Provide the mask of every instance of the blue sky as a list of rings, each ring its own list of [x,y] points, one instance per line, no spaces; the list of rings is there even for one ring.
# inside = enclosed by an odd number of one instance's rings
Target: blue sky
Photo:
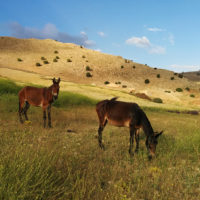
[[[125,58],[154,67],[167,69],[179,72],[199,70],[200,66],[200,1],[196,0],[16,0],[1,0],[0,25],[0,36],[13,36],[19,38],[50,38],[65,42],[70,42],[85,46],[89,48],[113,55],[119,55]]]

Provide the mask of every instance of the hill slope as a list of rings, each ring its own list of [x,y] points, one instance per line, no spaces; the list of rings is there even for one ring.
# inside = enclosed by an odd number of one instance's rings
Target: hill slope
[[[198,85],[191,81],[185,78],[180,78],[171,71],[160,69],[152,68],[146,65],[140,64],[123,58],[119,56],[115,56],[88,49],[74,44],[62,43],[53,40],[19,39],[8,37],[0,37],[0,62],[1,74],[3,77],[3,69],[9,69],[27,72],[34,74],[38,74],[44,77],[61,77],[62,80],[79,84],[90,84],[102,87],[105,87],[126,92],[140,93],[144,93],[152,98],[155,97],[159,97],[167,101],[181,102],[183,101],[198,104],[198,101],[190,98],[188,93],[179,93],[175,92],[175,88],[182,88],[183,90],[187,87],[193,89],[191,93],[196,93],[196,98],[197,96]],[[145,79],[149,79],[150,83],[145,85]],[[44,57],[49,64],[44,64],[45,61],[40,58]],[[91,74],[91,77],[87,77],[86,73]],[[36,63],[40,63],[41,66],[36,66]],[[5,76],[9,78],[9,73]],[[105,85],[106,80],[109,84]]]

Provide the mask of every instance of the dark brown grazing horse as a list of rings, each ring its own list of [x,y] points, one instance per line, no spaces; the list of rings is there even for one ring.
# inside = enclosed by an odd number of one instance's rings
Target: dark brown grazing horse
[[[146,115],[142,109],[135,103],[131,103],[119,101],[116,101],[117,98],[113,98],[110,100],[104,100],[99,102],[96,106],[96,110],[99,120],[98,138],[99,146],[103,149],[104,149],[104,145],[102,143],[102,132],[108,121],[112,125],[120,127],[129,127],[130,131],[130,144],[129,151],[130,155],[133,155],[132,149],[133,147],[134,140],[134,136],[135,134],[136,143],[136,147],[135,152],[138,152],[139,146],[139,129],[142,128],[146,136],[146,145],[148,153],[149,159],[151,159],[155,154],[157,142],[158,137],[162,134],[163,131],[159,133],[154,133],[153,129]]]
[[[56,100],[58,97],[59,91],[60,85],[59,87],[60,79],[59,77],[57,81],[54,77],[53,81],[53,85],[47,88],[39,88],[28,86],[27,86],[20,90],[18,94],[19,98],[19,118],[21,123],[23,123],[22,116],[21,116],[23,112],[24,115],[26,120],[28,120],[27,113],[28,108],[29,110],[30,105],[37,106],[41,106],[43,110],[44,127],[46,127],[46,109],[48,112],[48,126],[51,127],[51,105],[55,99]]]

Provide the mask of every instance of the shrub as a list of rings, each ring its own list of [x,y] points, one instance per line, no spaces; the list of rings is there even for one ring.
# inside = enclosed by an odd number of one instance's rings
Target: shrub
[[[190,88],[188,87],[186,87],[185,90],[190,91]]]
[[[41,60],[46,60],[46,58],[45,57],[41,57]]]
[[[53,62],[58,62],[56,58],[55,59],[54,57]]]
[[[83,48],[82,44],[81,46],[80,44],[80,48]]]
[[[121,65],[121,69],[125,68],[123,67],[125,66]]]
[[[17,58],[18,62],[22,62],[23,60],[21,58]]]
[[[87,72],[86,75],[86,77],[92,77],[92,74],[89,72]]]
[[[145,81],[145,84],[149,84],[150,82],[149,78],[148,80],[147,78]]]
[[[125,63],[130,63],[130,61],[128,59],[124,59]]]
[[[190,97],[194,98],[196,96],[194,94],[190,94]]]
[[[56,56],[56,59],[60,59],[59,56]]]
[[[36,65],[36,66],[40,67],[38,66],[43,66],[41,64],[37,62]]]
[[[155,70],[157,70],[156,66],[154,69]]]
[[[179,79],[180,78],[183,78],[183,74],[178,74]]]
[[[122,85],[122,88],[127,88],[127,86],[126,85]]]
[[[176,88],[176,91],[179,92],[183,92],[183,89],[181,88]]]
[[[72,62],[72,60],[68,58],[67,61],[68,62]]]
[[[44,60],[43,62],[44,64],[48,64],[50,63],[46,60]]]
[[[134,70],[136,67],[137,66],[133,66]]]
[[[157,78],[160,78],[160,74],[157,74]]]
[[[171,91],[166,90],[165,92],[167,93],[171,93]]]
[[[56,54],[58,54],[58,51],[56,50],[53,52]]]
[[[110,82],[109,81],[105,81],[104,84],[110,84]]]
[[[83,54],[82,58],[86,58],[85,54],[84,56]]]
[[[179,75],[177,74],[179,73],[174,73],[175,76]]]
[[[197,72],[196,75],[199,76],[200,76],[200,72]]]
[[[169,78],[172,80],[174,80],[174,77]]]
[[[115,84],[121,84],[121,82],[117,81],[119,82],[115,82]]]
[[[152,101],[156,103],[163,103],[162,99],[160,98],[154,98]]]
[[[86,66],[86,71],[92,71],[92,69],[88,66]]]

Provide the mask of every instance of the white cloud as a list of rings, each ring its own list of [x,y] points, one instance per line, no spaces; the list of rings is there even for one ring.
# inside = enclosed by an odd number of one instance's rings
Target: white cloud
[[[165,48],[157,45],[152,44],[147,37],[143,36],[144,37],[139,38],[141,37],[133,37],[126,40],[126,44],[135,46],[137,47],[146,49],[150,54],[165,54]]]
[[[130,45],[134,45],[141,48],[145,48],[150,46],[150,42],[149,42],[148,38],[147,38],[144,36],[140,38],[138,37],[133,37],[126,40],[126,44]]]
[[[153,27],[155,28],[147,28],[148,31],[155,32],[161,32],[166,31],[164,29]]]
[[[173,64],[169,66],[171,70],[178,72],[195,71],[199,71],[200,69],[200,65],[181,65]]]
[[[71,35],[65,32],[60,32],[54,24],[47,24],[41,29],[34,28],[30,27],[25,27],[16,22],[15,23],[11,23],[9,26],[10,31],[11,29],[11,34],[13,37],[22,38],[31,38],[44,39],[48,39],[46,38],[57,40],[61,42],[70,43],[74,43],[79,45],[83,45],[87,47],[90,47],[95,45],[95,42],[88,39],[88,38],[87,34],[83,31],[78,35],[77,36]]]
[[[106,36],[104,32],[100,31],[99,33],[98,31],[98,35],[102,37],[105,37]]]
[[[169,35],[169,41],[171,45],[174,45],[175,44],[174,40],[174,36],[171,32]]]
[[[165,54],[166,51],[164,47],[152,45],[150,49],[149,50],[150,53],[153,54]]]

